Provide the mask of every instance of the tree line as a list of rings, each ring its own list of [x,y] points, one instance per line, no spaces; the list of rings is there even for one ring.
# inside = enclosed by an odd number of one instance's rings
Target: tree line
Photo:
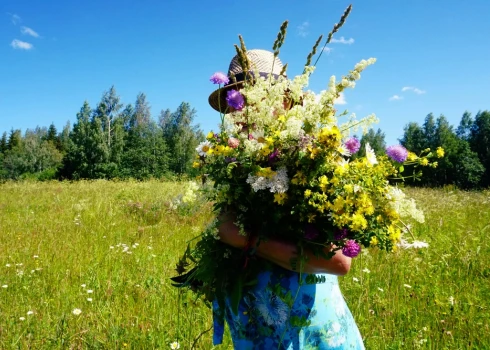
[[[197,113],[187,102],[182,102],[175,111],[162,110],[156,120],[151,115],[151,107],[144,93],[139,93],[134,104],[124,105],[113,86],[103,94],[99,103],[93,109],[86,100],[77,115],[72,129],[69,122],[59,133],[53,123],[48,127],[37,127],[22,134],[20,130],[11,130],[9,134],[5,131],[0,139],[0,179],[16,179],[30,178],[42,180],[51,179],[104,179],[125,178],[146,179],[193,173],[192,163],[195,156],[195,149],[204,136],[198,125],[193,124]]]
[[[464,113],[457,128],[451,125],[443,114],[436,119],[432,113],[427,115],[422,126],[415,122],[410,122],[405,126],[403,135],[399,140],[401,145],[418,155],[428,149],[434,151],[439,147],[443,147],[446,156],[437,160],[438,164],[437,168],[427,167],[422,167],[423,176],[419,179],[409,178],[405,180],[408,184],[420,186],[428,186],[433,187],[447,185],[454,185],[466,189],[490,187],[490,111],[480,111],[473,118],[469,112]],[[378,155],[384,154],[386,146],[384,133],[379,128],[377,131],[371,130],[361,138],[361,151],[368,141]],[[403,172],[410,176],[421,168],[415,169],[409,167]]]
[[[73,127],[68,123],[59,133],[53,124],[48,127],[37,127],[22,134],[20,130],[5,131],[0,139],[0,180],[30,178],[42,180],[49,179],[99,179],[130,178],[141,179],[169,177],[176,175],[194,175],[196,170],[192,168],[196,147],[204,138],[204,134],[194,122],[196,111],[188,103],[182,102],[175,111],[162,110],[157,118],[152,118],[150,105],[144,93],[138,94],[135,103],[124,105],[113,86],[103,94],[98,104],[93,109],[86,101],[77,114]],[[439,159],[437,168],[423,167],[423,178],[417,179],[409,177],[405,180],[410,185],[431,186],[455,185],[465,189],[490,187],[490,111],[480,111],[473,118],[469,112],[464,113],[457,127],[451,126],[445,116],[441,115],[436,119],[432,113],[427,115],[423,124],[411,122],[405,126],[403,136],[399,139],[399,143],[417,155],[429,148],[433,151],[438,147],[444,147],[445,156]],[[361,156],[367,142],[379,156],[386,153],[385,133],[380,129],[376,131],[372,129],[361,137]],[[408,166],[404,173],[409,175],[413,172]]]

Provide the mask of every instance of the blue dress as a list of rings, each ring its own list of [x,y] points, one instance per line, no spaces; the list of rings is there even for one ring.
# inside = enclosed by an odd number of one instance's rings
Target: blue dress
[[[214,345],[221,344],[224,330],[224,320],[228,324],[235,349],[282,349],[286,350],[309,349],[365,349],[358,329],[340,291],[337,276],[325,274],[315,276],[325,278],[324,283],[314,284],[306,283],[306,274],[301,274],[302,282],[299,286],[299,274],[282,268],[276,265],[270,264],[268,269],[258,275],[258,283],[251,288],[244,291],[243,296],[240,302],[237,316],[233,312],[228,300],[223,308],[219,308],[217,301],[213,302]]]

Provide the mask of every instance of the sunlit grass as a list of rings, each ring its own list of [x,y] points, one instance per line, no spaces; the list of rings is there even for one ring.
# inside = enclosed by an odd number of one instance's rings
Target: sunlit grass
[[[174,274],[174,266],[188,239],[193,238],[210,218],[210,207],[204,206],[195,214],[181,215],[169,206],[169,201],[182,191],[182,184],[166,182],[119,182],[96,181],[72,183],[9,183],[0,185],[0,349],[88,348],[93,349],[169,349],[171,342],[179,340],[182,349],[189,349],[198,335],[211,327],[211,312],[202,302],[194,300],[191,294],[180,295],[170,284],[168,278]],[[414,226],[414,235],[430,244],[428,249],[408,250],[389,255],[372,251],[356,259],[350,273],[340,281],[343,292],[358,324],[368,349],[445,349],[490,348],[490,245],[486,239],[490,231],[490,192],[463,192],[455,190],[409,190],[426,212],[426,224]],[[195,348],[212,349],[211,331],[199,338]],[[227,337],[225,344],[217,348],[232,348]],[[78,316],[72,312],[76,309],[82,310]]]

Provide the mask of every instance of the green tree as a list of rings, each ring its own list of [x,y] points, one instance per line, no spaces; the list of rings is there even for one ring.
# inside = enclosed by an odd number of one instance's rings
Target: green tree
[[[69,142],[67,152],[63,160],[63,164],[59,174],[61,178],[76,179],[90,178],[89,171],[89,160],[87,154],[89,148],[90,122],[91,109],[89,104],[86,100],[78,113],[76,117],[77,119],[70,134]]]
[[[410,122],[404,129],[404,133],[403,137],[399,140],[402,145],[413,153],[418,154],[424,149],[427,148],[426,142],[423,129],[415,122]]]
[[[159,123],[163,128],[163,135],[168,146],[169,152],[172,156],[170,160],[170,170],[176,174],[192,173],[192,162],[195,155],[195,149],[204,136],[198,125],[191,125],[196,115],[195,109],[191,108],[190,103],[182,102],[174,113],[161,115]]]
[[[12,129],[9,135],[9,137],[7,143],[7,148],[10,150],[21,145],[22,141],[22,139],[21,130],[17,129],[16,130]]]
[[[474,123],[472,124],[471,131],[470,141],[471,149],[478,154],[478,158],[485,169],[485,173],[482,177],[482,185],[486,187],[490,186],[490,111],[479,111],[475,117]]]
[[[2,137],[0,139],[0,153],[5,153],[8,149],[8,143],[7,134],[5,131],[2,135]]]
[[[370,143],[369,144],[373,150],[377,155],[382,155],[386,153],[385,150],[386,148],[385,135],[380,128],[375,133],[374,129],[369,129],[369,131],[361,137],[360,144],[361,142],[360,150],[356,154],[354,158],[361,157],[365,156],[366,152],[365,153],[366,144]]]
[[[467,111],[465,111],[463,115],[459,125],[456,131],[457,136],[461,139],[464,140],[469,141],[471,135],[471,131],[473,123],[473,121],[471,117],[471,113]]]
[[[138,123],[128,131],[121,163],[122,170],[120,174],[124,177],[129,177],[139,179],[146,179],[152,177],[160,178],[168,172],[168,160],[169,158],[165,141],[162,136],[162,132],[154,121],[151,120],[146,123]]]

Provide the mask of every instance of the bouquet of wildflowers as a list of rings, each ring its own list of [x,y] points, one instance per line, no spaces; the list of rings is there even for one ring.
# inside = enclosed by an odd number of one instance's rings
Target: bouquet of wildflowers
[[[303,74],[290,79],[283,75],[262,77],[256,72],[253,79],[246,80],[240,90],[228,90],[226,99],[230,113],[222,114],[219,130],[211,131],[197,149],[198,154],[194,166],[201,169],[204,177],[214,185],[209,194],[217,213],[224,211],[235,213],[235,222],[244,236],[252,234],[258,237],[258,244],[265,239],[277,238],[297,244],[299,256],[291,262],[292,268],[301,272],[302,252],[307,249],[328,260],[338,250],[348,257],[356,257],[363,247],[375,247],[387,251],[395,251],[406,227],[406,219],[424,220],[423,213],[416,208],[414,200],[407,197],[400,188],[390,184],[390,180],[402,178],[403,165],[437,166],[429,160],[437,155],[428,151],[418,156],[399,145],[388,147],[384,156],[376,156],[368,143],[365,147],[365,156],[357,156],[361,144],[358,139],[350,136],[360,128],[366,129],[377,120],[374,114],[360,120],[350,118],[341,124],[333,104],[344,89],[354,87],[362,72],[377,60],[371,58],[359,62],[347,75],[338,80],[333,75],[328,84],[328,89],[318,94],[306,90],[309,79],[316,67],[306,64]],[[215,219],[204,231],[195,245],[189,246],[177,267],[180,279],[175,279],[178,285],[188,286],[212,300],[216,298],[220,301],[228,294],[237,304],[243,287],[253,282],[255,274],[261,269],[250,260],[250,252],[233,249],[219,241],[218,232],[219,221]],[[226,84],[229,78],[220,72],[210,78],[216,84]],[[276,43],[276,47],[281,45],[286,30],[284,25]],[[247,56],[243,40],[241,48],[237,48],[238,56]],[[443,156],[443,149],[438,149],[437,156]],[[325,247],[335,247],[328,254]],[[185,275],[190,264],[194,266]],[[316,51],[317,42],[312,52]]]

